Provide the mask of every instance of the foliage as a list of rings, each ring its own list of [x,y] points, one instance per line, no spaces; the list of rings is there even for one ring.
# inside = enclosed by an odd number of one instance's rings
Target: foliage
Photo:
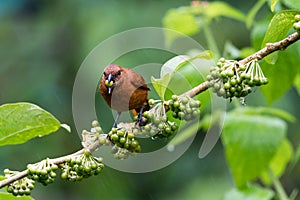
[[[13,104],[5,104],[0,107],[0,123],[1,127],[0,132],[0,146],[12,144],[20,144],[26,142],[31,139],[35,137],[41,137],[56,131],[60,128],[61,124],[55,117],[46,111],[37,106],[33,104],[27,103],[15,103]]]
[[[293,25],[298,22],[295,17],[300,11],[296,10],[282,10],[285,8],[300,9],[298,1],[291,0],[271,1],[269,5],[271,12],[271,18],[269,25],[263,22],[256,23],[258,13],[268,1],[260,0],[252,8],[247,15],[226,3],[221,1],[209,2],[203,2],[193,1],[192,5],[170,9],[163,18],[163,26],[191,36],[203,33],[207,41],[207,47],[212,51],[206,51],[193,55],[186,54],[173,57],[162,65],[159,78],[151,77],[152,85],[160,98],[150,111],[145,114],[146,126],[138,130],[125,127],[111,130],[108,134],[103,133],[98,123],[93,121],[91,131],[83,131],[83,149],[68,156],[56,159],[46,159],[34,164],[29,164],[26,172],[29,178],[45,185],[53,182],[56,176],[55,170],[62,170],[61,177],[66,180],[77,181],[100,173],[103,169],[102,158],[92,157],[91,152],[96,148],[106,145],[111,145],[115,158],[124,159],[131,155],[139,152],[143,146],[135,138],[136,134],[146,133],[148,135],[163,138],[173,137],[177,130],[177,124],[184,120],[189,120],[194,112],[199,115],[199,103],[190,97],[173,95],[168,89],[179,73],[186,70],[182,76],[192,82],[194,87],[201,85],[200,77],[193,79],[196,75],[188,71],[192,62],[198,59],[217,60],[222,56],[229,55],[225,60],[235,64],[226,68],[220,67],[218,73],[226,72],[221,82],[219,75],[213,78],[214,83],[209,86],[218,93],[230,79],[231,84],[231,73],[239,77],[237,61],[257,51],[269,43],[276,42],[284,38],[290,33],[300,31],[292,29]],[[278,179],[286,174],[287,169],[291,169],[298,162],[300,153],[299,147],[294,151],[293,142],[288,139],[288,126],[296,121],[295,117],[289,113],[281,109],[266,107],[252,107],[247,105],[243,108],[237,107],[227,112],[221,139],[224,149],[225,156],[236,187],[226,192],[223,199],[241,199],[268,200],[274,198],[285,199],[289,198]],[[31,103],[15,103],[0,105],[0,136],[1,146],[24,143],[35,137],[43,137],[57,131],[61,127],[69,129],[67,125],[63,125],[50,113]],[[269,83],[260,88],[269,105],[284,95],[295,85],[300,95],[300,72],[297,67],[299,62],[299,44],[295,43],[282,52],[276,52],[268,56],[258,64],[257,60],[252,62],[259,66],[259,71],[263,71],[261,78],[268,78]],[[213,37],[212,25],[224,17],[233,19],[243,23],[251,30],[252,42],[251,46],[235,47],[231,41],[224,42],[224,51],[222,55],[220,46]],[[219,119],[223,112],[209,113],[205,112],[200,121],[184,128],[182,134],[169,144],[175,146],[183,142],[193,134],[196,129],[206,130],[210,127],[221,126]],[[201,109],[208,108],[210,101],[205,100],[204,94],[196,97],[201,103]],[[24,191],[20,189],[18,183],[14,182],[9,188],[13,188],[16,195],[22,195]],[[166,34],[166,44],[170,46],[176,40],[181,38]],[[6,170],[6,179],[20,172]],[[11,195],[4,193],[0,193],[0,198],[11,199]],[[236,100],[231,97],[238,97],[242,95],[231,95],[230,102]],[[19,199],[33,199],[30,197],[23,197]],[[26,183],[27,179],[19,179]],[[269,189],[272,184],[275,189]],[[256,184],[259,179],[261,184]]]

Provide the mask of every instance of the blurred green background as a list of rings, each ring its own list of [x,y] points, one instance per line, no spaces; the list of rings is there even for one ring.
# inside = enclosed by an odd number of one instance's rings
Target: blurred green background
[[[82,62],[92,49],[102,41],[117,33],[137,27],[162,27],[162,19],[168,9],[191,4],[188,0],[175,1],[171,0],[113,0],[109,1],[99,0],[86,1],[74,0],[55,1],[23,0],[0,0],[0,104],[25,101],[34,103],[49,111],[62,122],[71,125],[73,133],[69,134],[62,130],[47,137],[34,139],[22,145],[1,147],[0,154],[0,170],[7,168],[14,170],[24,169],[27,164],[38,161],[46,157],[54,157],[64,155],[80,149],[80,140],[75,130],[72,117],[72,89],[76,74]],[[158,171],[142,174],[132,174],[120,172],[106,167],[101,175],[84,180],[78,183],[72,183],[58,179],[55,183],[45,187],[37,184],[32,196],[37,199],[71,199],[75,200],[86,199],[221,199],[224,193],[233,187],[233,182],[225,160],[221,143],[219,142],[210,154],[203,159],[198,159],[198,151],[205,134],[198,134],[193,144],[183,156],[171,165]],[[212,29],[217,42],[221,44],[226,40],[232,40],[236,46],[241,47],[250,45],[250,33],[243,23],[223,18],[213,24]],[[275,102],[273,106],[281,107],[295,115],[299,120],[299,97],[293,89],[285,97]],[[169,57],[162,57],[157,53],[145,51],[130,58],[126,63],[135,65],[150,62],[164,63]],[[247,13],[255,1],[243,1],[233,0],[228,2],[233,6]],[[266,105],[265,101],[258,89],[248,100],[248,105]],[[296,185],[300,185],[300,175],[283,179],[283,184],[290,190]],[[299,125],[291,123],[290,132],[299,132]],[[270,11],[266,8],[258,14],[265,17]],[[194,37],[205,45],[200,33]],[[300,137],[294,134],[290,136],[298,142]],[[300,170],[296,168],[292,173],[300,174]]]

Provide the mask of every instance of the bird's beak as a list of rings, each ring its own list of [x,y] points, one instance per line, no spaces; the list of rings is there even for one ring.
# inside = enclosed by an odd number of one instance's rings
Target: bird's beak
[[[111,94],[112,92],[112,91],[114,84],[113,78],[114,80],[114,78],[112,74],[109,74],[108,78],[106,79],[105,84],[108,89],[108,94]]]

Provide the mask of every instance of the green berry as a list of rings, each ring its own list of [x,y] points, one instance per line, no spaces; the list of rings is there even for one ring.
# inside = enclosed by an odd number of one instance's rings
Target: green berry
[[[300,30],[300,21],[297,21],[299,22],[295,22],[293,25],[293,28],[298,31]]]
[[[173,101],[177,101],[178,100],[178,96],[176,95],[172,95],[172,99]]]
[[[127,137],[129,138],[127,139],[130,139],[134,138],[134,134],[132,133],[128,133]]]
[[[116,141],[120,140],[119,139],[119,136],[117,134],[113,134],[111,137],[111,140]]]
[[[93,120],[95,121],[92,121],[92,127],[98,127],[99,126],[99,122],[97,120]]]
[[[148,102],[148,104],[151,105],[149,106],[154,105],[154,99],[149,99]]]
[[[127,140],[123,137],[121,137],[119,141],[120,141],[121,144],[124,144],[126,141]]]

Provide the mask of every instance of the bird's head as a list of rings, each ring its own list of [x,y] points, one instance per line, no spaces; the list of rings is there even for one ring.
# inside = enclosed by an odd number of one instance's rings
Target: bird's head
[[[110,64],[112,65],[108,65],[104,70],[103,77],[105,80],[105,86],[106,86],[108,90],[108,94],[111,94],[115,86],[117,81],[120,79],[122,68],[119,66],[115,64]]]

